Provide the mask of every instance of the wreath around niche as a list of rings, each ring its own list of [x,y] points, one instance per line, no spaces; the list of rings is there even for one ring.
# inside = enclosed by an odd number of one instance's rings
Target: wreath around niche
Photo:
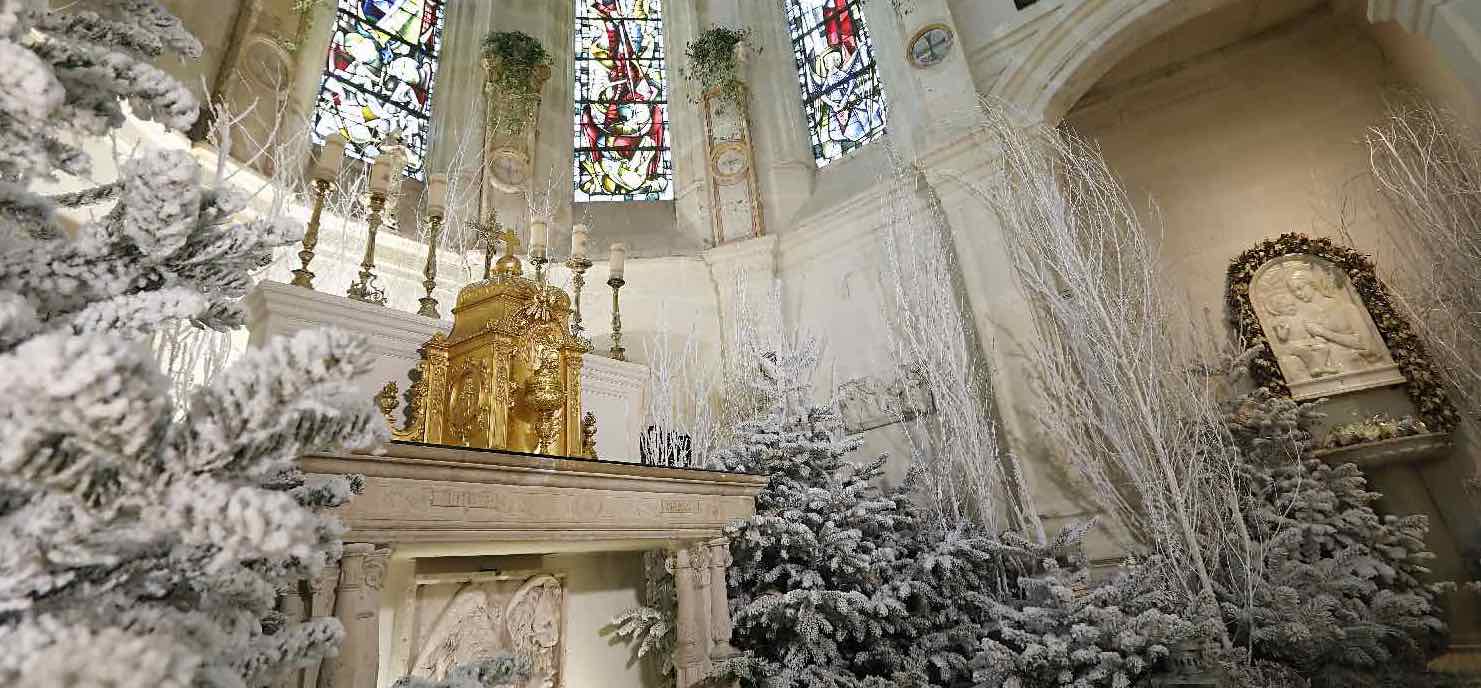
[[[1289,232],[1275,239],[1264,241],[1243,253],[1230,264],[1227,276],[1226,304],[1230,321],[1241,341],[1259,349],[1249,365],[1255,383],[1284,396],[1291,395],[1272,348],[1261,326],[1250,298],[1251,282],[1259,269],[1272,259],[1295,254],[1306,254],[1323,258],[1344,271],[1372,317],[1395,362],[1407,380],[1405,389],[1423,421],[1434,431],[1452,431],[1460,420],[1429,362],[1423,345],[1394,304],[1392,296],[1376,275],[1373,263],[1367,255],[1324,239]]]

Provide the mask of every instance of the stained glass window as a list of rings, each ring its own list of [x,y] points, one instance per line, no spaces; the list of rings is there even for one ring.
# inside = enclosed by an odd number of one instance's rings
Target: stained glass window
[[[574,117],[575,151],[574,161],[575,201],[672,200],[672,156],[669,143],[666,68],[661,0],[576,0]]]
[[[884,135],[886,126],[886,103],[875,61],[873,47],[858,0],[786,0],[788,24],[815,160],[822,167],[841,158],[853,150]]]
[[[336,132],[348,140],[347,153],[353,158],[370,161],[379,154],[378,146],[389,133],[397,133],[407,149],[406,174],[420,179],[423,175],[432,98],[443,30],[444,0],[338,0],[335,26],[315,113],[312,136],[317,144]]]

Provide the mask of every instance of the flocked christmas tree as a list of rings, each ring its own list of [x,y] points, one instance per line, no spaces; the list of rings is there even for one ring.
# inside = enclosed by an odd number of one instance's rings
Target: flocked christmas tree
[[[1226,422],[1241,452],[1240,474],[1250,546],[1247,559],[1233,564],[1218,590],[1223,614],[1237,643],[1257,660],[1274,662],[1294,669],[1318,687],[1400,685],[1389,681],[1423,672],[1424,661],[1442,639],[1445,630],[1435,599],[1445,586],[1426,582],[1428,561],[1434,558],[1423,542],[1429,527],[1424,516],[1381,516],[1373,509],[1378,494],[1368,491],[1361,470],[1353,464],[1330,465],[1312,454],[1314,443],[1308,429],[1314,410],[1260,388],[1237,401]]]
[[[13,0],[0,0],[0,276],[0,375],[8,382],[0,410],[0,632],[0,686],[146,688],[263,686],[281,671],[332,652],[342,631],[332,618],[287,627],[273,608],[278,588],[315,573],[338,555],[340,526],[315,511],[348,500],[356,481],[339,477],[304,477],[293,465],[302,453],[381,441],[386,427],[371,403],[347,381],[368,369],[370,356],[362,341],[327,333],[307,333],[254,351],[178,407],[143,338],[168,321],[186,320],[213,330],[238,327],[245,319],[237,302],[251,284],[248,271],[263,266],[274,248],[297,238],[289,226],[268,219],[236,221],[246,198],[210,179],[186,152],[139,152],[124,162],[118,179],[62,197],[46,197],[33,190],[42,179],[92,179],[85,145],[116,130],[130,113],[181,132],[193,122],[198,107],[186,89],[147,61],[169,53],[197,56],[201,46],[153,0],[80,1],[50,12]],[[55,207],[111,200],[114,208],[67,236],[54,215]]]
[[[756,498],[757,514],[730,530],[732,564],[729,585],[732,603],[733,643],[745,653],[719,668],[740,677],[745,685],[816,688],[864,685],[865,676],[880,674],[863,666],[870,649],[899,631],[909,612],[888,584],[898,556],[895,504],[871,484],[883,465],[883,458],[864,464],[849,463],[845,457],[858,448],[857,440],[839,439],[840,422],[834,410],[827,408],[782,402],[763,419],[741,426],[742,444],[723,453],[725,467],[767,475],[770,481]]]

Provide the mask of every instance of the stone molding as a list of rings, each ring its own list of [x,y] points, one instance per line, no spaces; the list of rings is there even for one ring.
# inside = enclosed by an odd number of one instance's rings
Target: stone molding
[[[351,528],[346,539],[386,543],[515,542],[609,542],[697,540],[719,537],[731,521],[754,513],[754,497],[767,481],[761,476],[573,459],[556,459],[500,452],[392,442],[381,456],[362,454],[321,454],[304,457],[300,464],[307,473],[365,475],[366,492],[334,512]]]
[[[344,297],[270,281],[263,281],[246,298],[252,345],[259,346],[272,337],[293,334],[301,330],[322,327],[333,327],[361,334],[369,338],[372,349],[377,355],[406,359],[408,369],[418,360],[417,351],[434,333],[450,331],[452,323],[380,306],[363,303]]]
[[[1443,457],[1453,446],[1450,433],[1430,433],[1315,451],[1316,457],[1335,465],[1352,463],[1367,472],[1394,465],[1416,464]]]
[[[1440,9],[1455,0],[1368,0],[1367,19],[1373,23],[1388,21],[1396,22],[1412,33],[1428,37],[1432,35],[1436,19]]]

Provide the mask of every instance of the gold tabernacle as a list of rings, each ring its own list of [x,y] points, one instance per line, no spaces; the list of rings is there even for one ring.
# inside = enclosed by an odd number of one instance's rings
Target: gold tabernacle
[[[512,253],[518,244],[511,230],[500,236],[505,249],[488,278],[462,288],[453,309],[454,325],[450,335],[437,334],[422,347],[408,398],[405,427],[392,433],[396,439],[459,446],[489,448],[579,457],[587,453],[580,397],[580,369],[590,344],[571,334],[571,298],[561,289],[524,277],[521,260]]]

